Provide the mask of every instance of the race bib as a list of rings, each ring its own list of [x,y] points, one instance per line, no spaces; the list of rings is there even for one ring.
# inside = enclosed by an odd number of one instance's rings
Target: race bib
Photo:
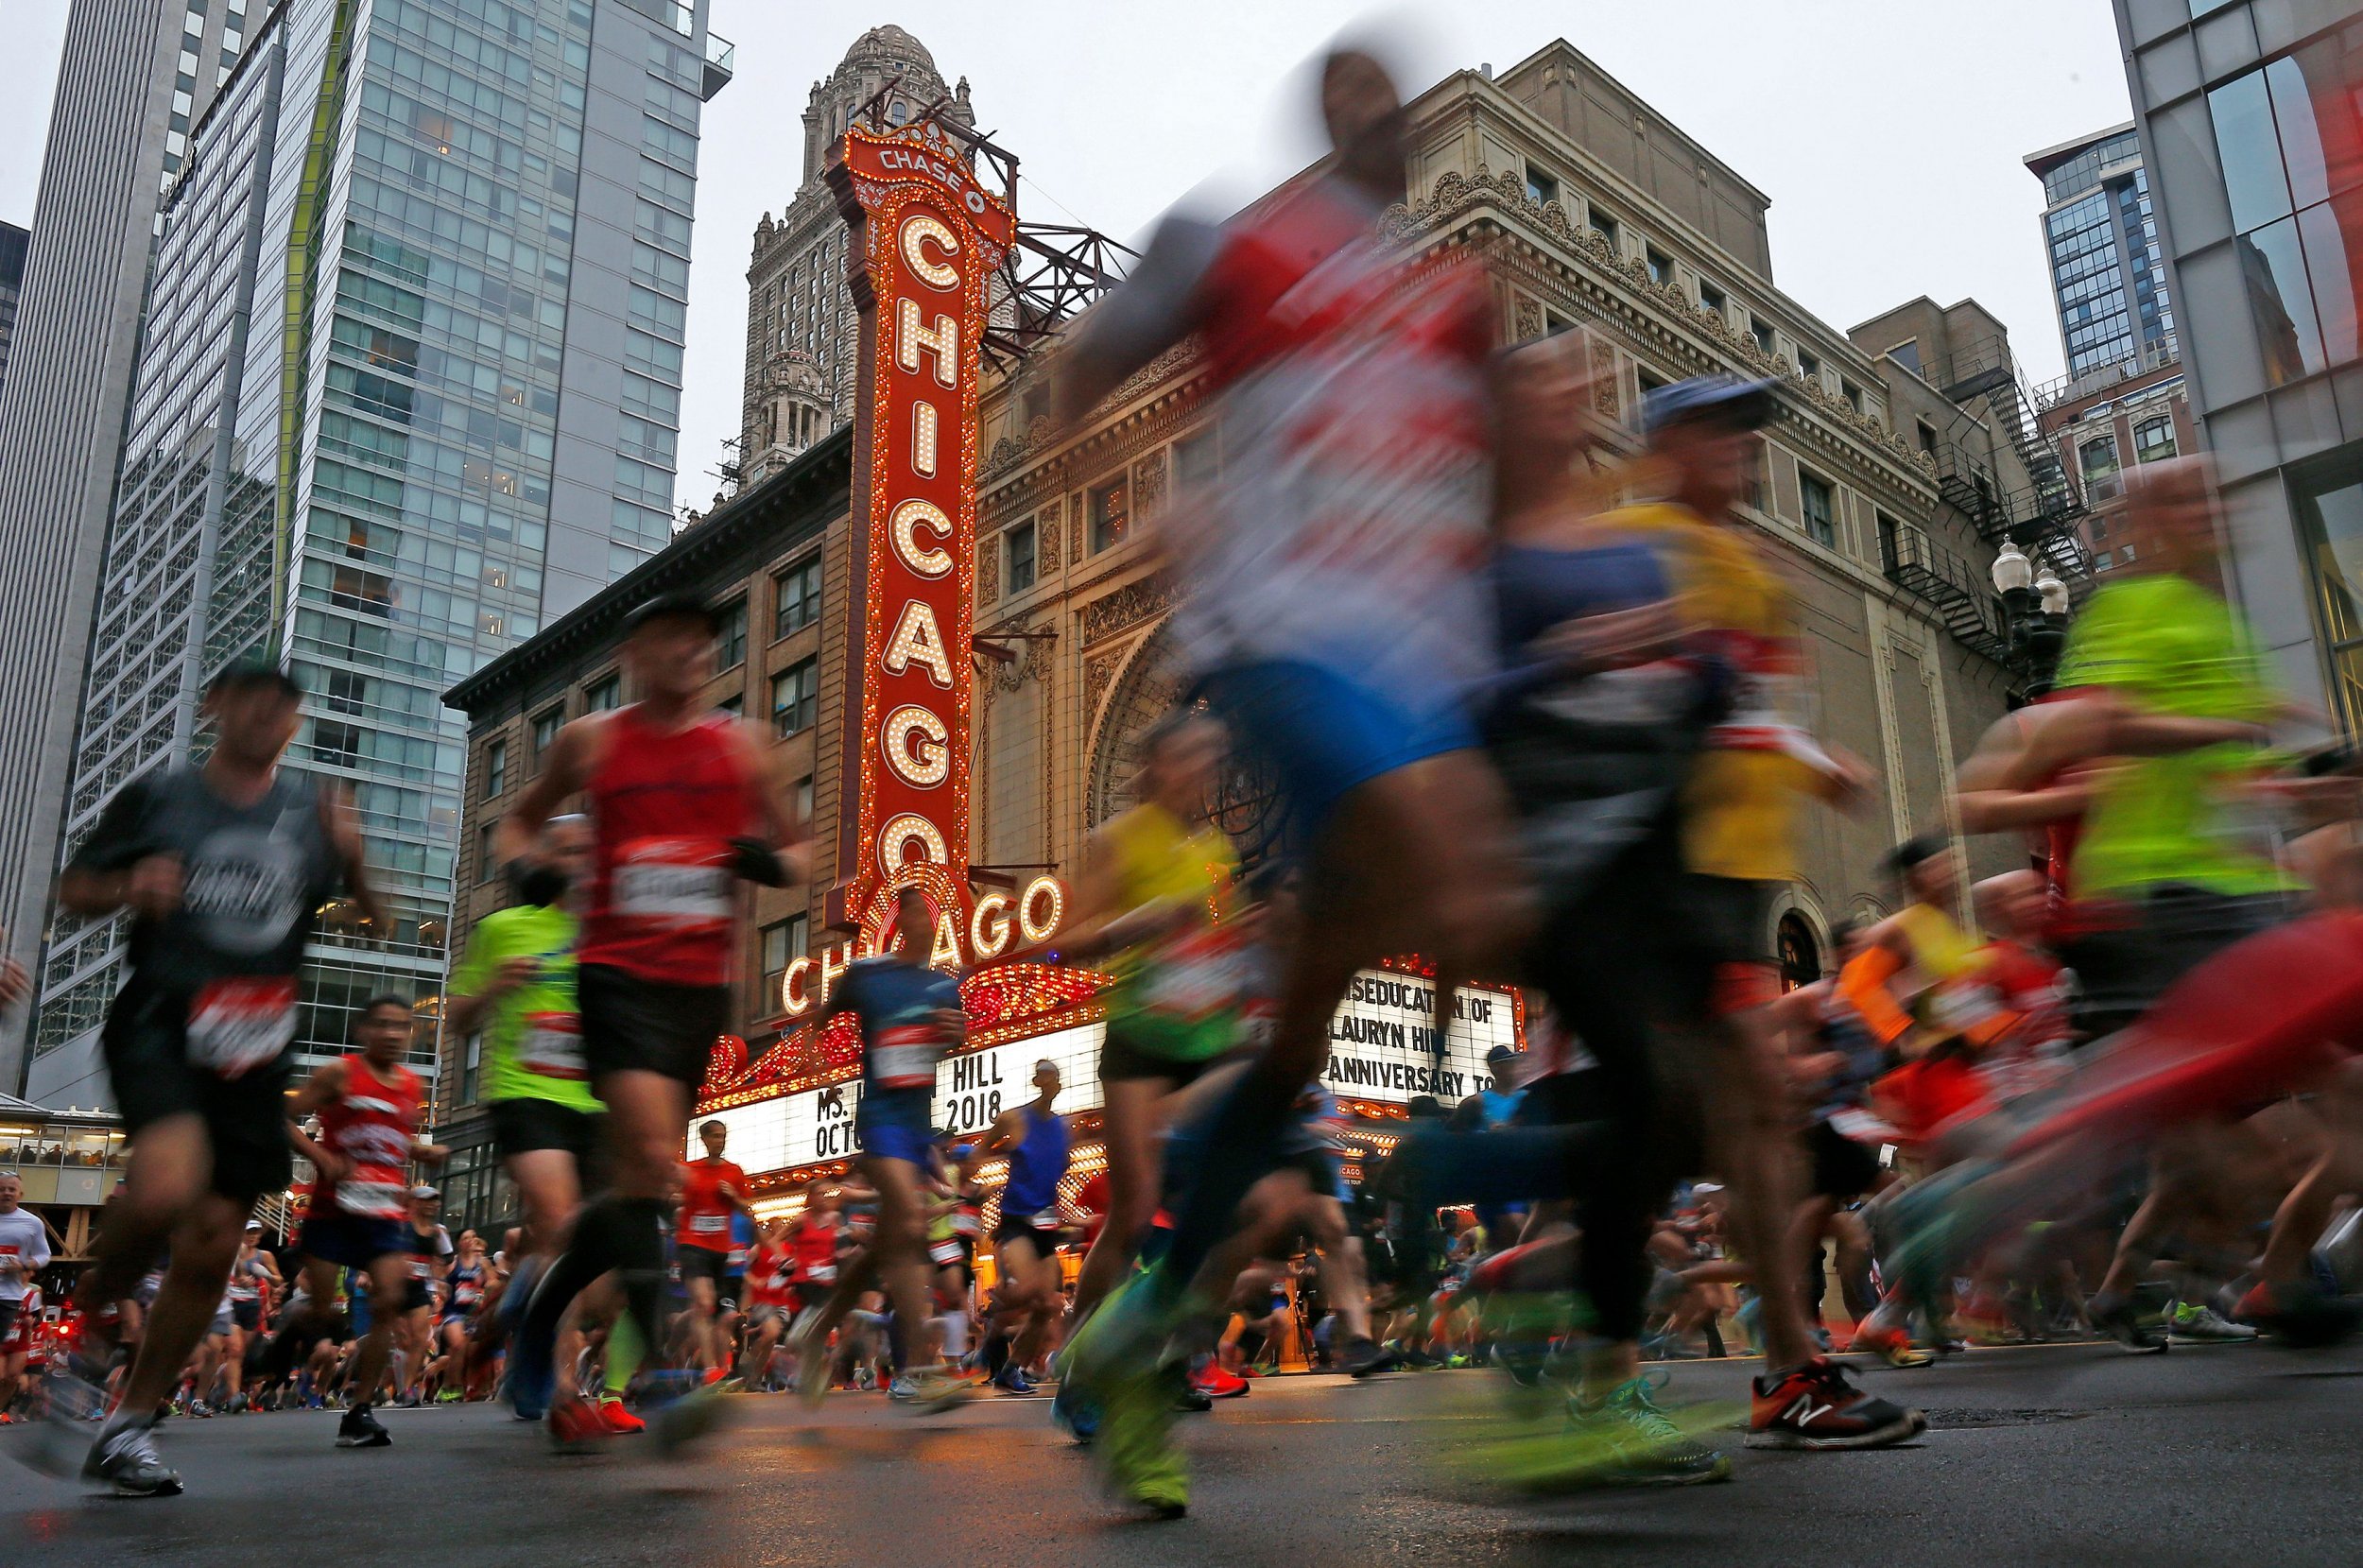
[[[1990,986],[1979,984],[1958,984],[1940,987],[1929,998],[1928,1010],[1931,1023],[1939,1028],[1955,1033],[1966,1032],[1999,1015],[2004,1010],[1999,994]]]
[[[568,1012],[541,1012],[525,1015],[519,1051],[519,1062],[526,1071],[547,1077],[578,1081],[588,1079],[587,1064],[583,1053],[578,1014]]]
[[[1032,1215],[1029,1222],[1033,1228],[1039,1231],[1048,1231],[1057,1230],[1062,1222],[1055,1207],[1038,1212]]]
[[[1243,955],[1228,924],[1208,924],[1197,928],[1164,946],[1147,963],[1141,992],[1144,1010],[1188,1023],[1202,1022],[1234,1005],[1244,978]]]
[[[834,1284],[838,1270],[834,1263],[812,1266],[807,1272],[807,1277],[812,1283],[823,1284]]]
[[[1892,1127],[1870,1112],[1859,1109],[1850,1108],[1833,1111],[1827,1118],[1832,1129],[1854,1142],[1871,1146],[1903,1142],[1902,1135]]]
[[[192,1004],[185,1036],[190,1063],[232,1080],[277,1060],[292,1044],[296,1027],[296,986],[293,976],[254,976],[216,980],[200,988]]]
[[[720,1214],[699,1214],[690,1217],[690,1228],[693,1232],[703,1234],[720,1234],[726,1230],[728,1215]]]
[[[950,1042],[943,1029],[932,1021],[889,1026],[881,1029],[871,1052],[871,1080],[875,1087],[887,1090],[934,1087],[937,1067]]]
[[[720,928],[728,923],[733,912],[733,879],[721,861],[723,851],[712,838],[650,838],[634,839],[621,846],[611,880],[610,905],[613,917],[678,929]]]
[[[348,1180],[339,1183],[336,1190],[336,1206],[347,1213],[371,1217],[401,1217],[406,1211],[407,1187],[397,1181],[367,1181]],[[414,1271],[423,1271],[425,1265],[414,1264]]]
[[[931,1244],[929,1249],[930,1260],[940,1266],[946,1266],[961,1261],[964,1250],[957,1240],[942,1240]]]
[[[980,1233],[981,1228],[980,1215],[963,1209],[956,1213],[952,1218],[953,1229],[957,1233],[973,1235]]]

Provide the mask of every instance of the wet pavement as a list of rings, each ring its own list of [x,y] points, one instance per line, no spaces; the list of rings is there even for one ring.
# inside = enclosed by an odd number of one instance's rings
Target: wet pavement
[[[1284,1564],[1287,1568],[1370,1568],[1385,1564],[1664,1563],[2294,1564],[2363,1562],[2354,1500],[2363,1493],[2363,1351],[2298,1353],[2263,1346],[2189,1348],[2149,1358],[2079,1345],[1976,1352],[1923,1371],[1866,1371],[1871,1387],[1930,1411],[1931,1431],[1901,1451],[1820,1455],[1755,1453],[1733,1444],[1736,1479],[1720,1486],[1526,1502],[1452,1474],[1448,1458],[1489,1429],[1500,1389],[1489,1372],[1400,1374],[1357,1385],[1328,1376],[1270,1379],[1209,1415],[1182,1418],[1196,1473],[1190,1517],[1163,1525],[1136,1521],[1097,1493],[1089,1463],[1051,1427],[1046,1400],[985,1402],[940,1417],[910,1419],[873,1395],[838,1395],[815,1418],[784,1395],[733,1398],[733,1424],[686,1462],[661,1463],[635,1439],[589,1458],[559,1458],[496,1408],[388,1411],[392,1449],[336,1451],[333,1413],[167,1422],[159,1440],[190,1487],[179,1499],[113,1501],[0,1462],[0,1568],[91,1563],[254,1564],[283,1560],[486,1568],[647,1563],[693,1568],[1086,1564]],[[1677,1366],[1661,1400],[1738,1399],[1749,1369],[1736,1362]],[[0,1430],[0,1456],[21,1452],[30,1434]]]

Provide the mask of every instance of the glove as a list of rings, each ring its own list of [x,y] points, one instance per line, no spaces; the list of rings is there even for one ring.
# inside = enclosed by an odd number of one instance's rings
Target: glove
[[[751,836],[740,836],[729,840],[732,852],[731,871],[738,878],[765,887],[781,887],[787,884],[787,875],[777,853],[768,845]]]
[[[538,906],[547,906],[558,902],[567,890],[568,880],[564,872],[552,866],[524,858],[509,861],[506,870],[512,889],[524,903]]]

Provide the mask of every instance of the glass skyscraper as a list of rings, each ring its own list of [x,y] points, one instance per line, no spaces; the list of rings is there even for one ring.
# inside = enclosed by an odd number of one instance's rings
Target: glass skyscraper
[[[317,1058],[345,1049],[352,1008],[379,990],[435,1000],[444,969],[466,729],[439,693],[660,547],[669,534],[699,108],[728,78],[728,57],[707,34],[699,0],[291,0],[272,11],[190,135],[188,160],[166,199],[99,601],[63,833],[68,853],[122,783],[205,741],[195,708],[205,679],[255,650],[288,661],[311,696],[290,763],[352,783],[396,929],[366,931],[349,907],[327,909],[303,981],[299,1048]],[[27,1090],[43,1101],[93,1103],[102,1091],[94,1031],[119,979],[120,920],[82,922],[57,911],[44,955]],[[433,1039],[422,1038],[416,1063],[431,1070]]]
[[[2025,163],[2044,183],[2044,231],[2066,356],[2069,383],[2129,366],[2152,367],[2173,357],[2174,323],[2138,136],[2128,124],[2102,134],[2030,155]]]

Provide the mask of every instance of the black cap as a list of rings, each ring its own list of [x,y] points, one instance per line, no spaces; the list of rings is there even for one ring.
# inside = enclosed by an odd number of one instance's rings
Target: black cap
[[[629,612],[623,623],[623,635],[630,637],[647,625],[659,620],[681,619],[697,621],[713,636],[721,630],[719,614],[702,596],[685,592],[671,592],[658,594],[641,603]]]
[[[288,698],[300,698],[304,695],[302,687],[286,668],[267,659],[250,657],[235,661],[222,669],[206,685],[207,696],[223,692],[245,691],[273,686]]]
[[[1749,431],[1761,427],[1772,418],[1774,379],[1745,380],[1726,373],[1693,378],[1653,389],[1643,400],[1642,420],[1644,430],[1652,435],[1672,426],[1694,423],[1711,423],[1727,429]]]

